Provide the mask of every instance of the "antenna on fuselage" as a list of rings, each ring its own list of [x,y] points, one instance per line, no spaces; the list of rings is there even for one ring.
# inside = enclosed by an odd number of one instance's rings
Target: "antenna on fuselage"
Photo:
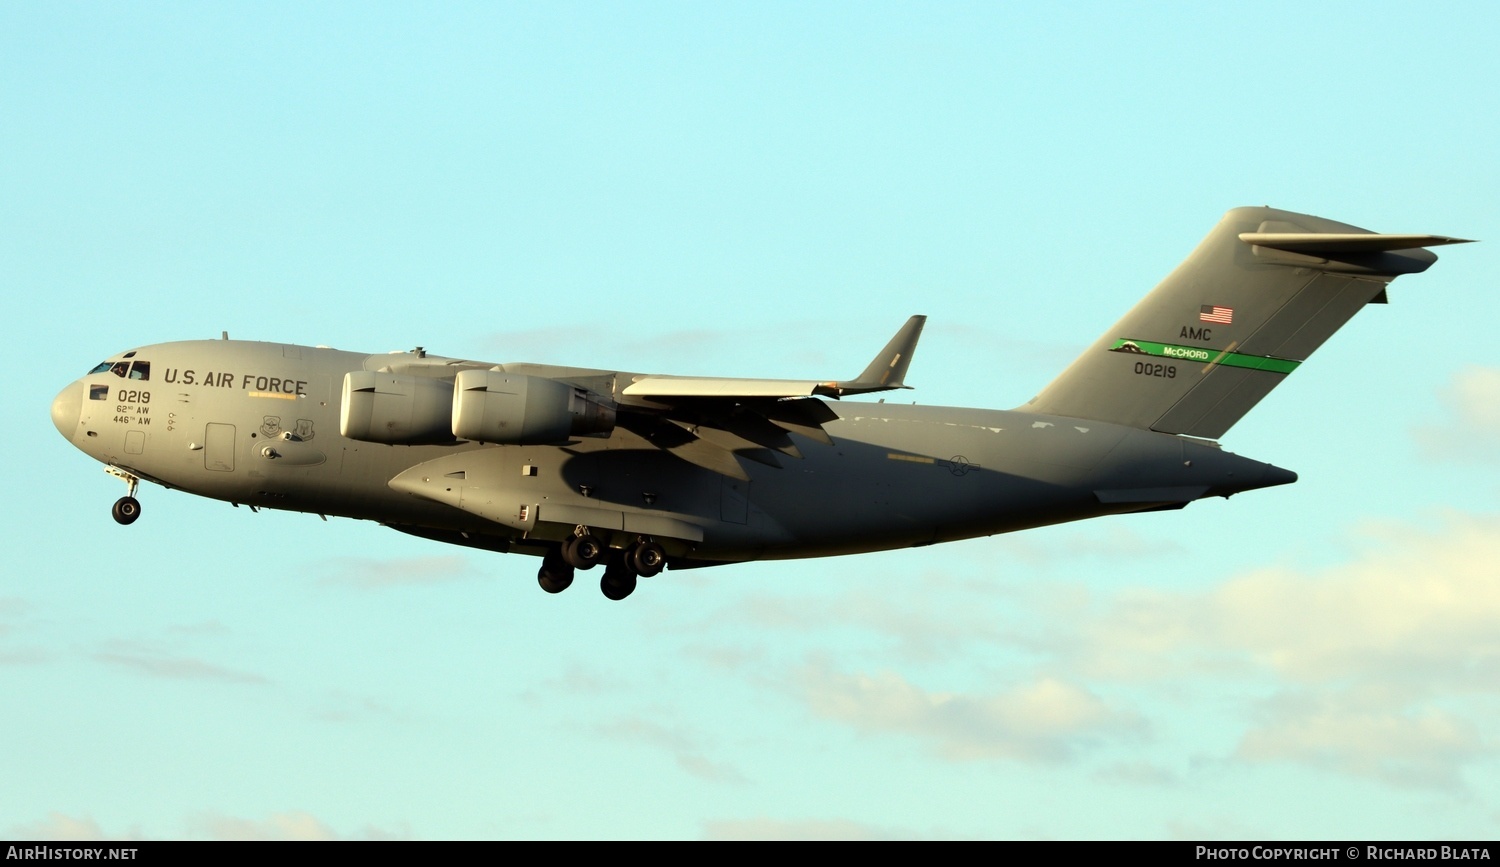
[[[221,339],[226,341],[229,340],[229,336],[227,330],[221,332],[222,337]]]

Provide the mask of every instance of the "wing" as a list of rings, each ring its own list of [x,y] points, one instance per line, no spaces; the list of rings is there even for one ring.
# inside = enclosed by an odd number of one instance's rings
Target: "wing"
[[[715,378],[651,375],[537,364],[499,364],[429,356],[420,351],[370,359],[372,370],[356,371],[345,376],[340,432],[351,438],[394,445],[465,441],[499,444],[564,444],[573,436],[607,436],[617,426],[686,461],[738,479],[748,479],[741,458],[779,468],[781,456],[800,458],[792,433],[829,445],[833,442],[822,426],[838,417],[821,399],[906,388],[903,380],[926,318],[913,315],[855,379],[830,381]]]
[[[926,320],[926,316],[916,315],[911,317],[858,377],[852,380],[823,382],[794,380],[711,378],[657,375],[636,376],[621,392],[627,397],[653,399],[772,399],[821,396],[840,398],[844,396],[904,388],[904,376]]]
[[[832,381],[718,378],[653,375],[636,375],[619,392],[619,425],[682,459],[734,478],[748,479],[740,458],[776,467],[781,466],[779,455],[798,459],[801,455],[789,434],[795,433],[829,445],[832,441],[822,426],[837,417],[818,397],[835,398],[905,388],[904,377],[927,317],[913,315],[855,379]]]

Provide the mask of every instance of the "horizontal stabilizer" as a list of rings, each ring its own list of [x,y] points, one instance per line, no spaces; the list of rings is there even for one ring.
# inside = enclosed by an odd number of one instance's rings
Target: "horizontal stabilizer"
[[[1310,255],[1335,255],[1343,253],[1368,253],[1410,249],[1473,242],[1469,240],[1436,235],[1394,234],[1258,232],[1244,232],[1237,237],[1248,244]]]
[[[1397,276],[1423,272],[1438,260],[1436,256],[1425,247],[1469,242],[1465,239],[1427,234],[1387,234],[1351,231],[1309,231],[1309,226],[1273,215],[1272,219],[1261,222],[1255,231],[1240,232],[1236,237],[1248,246],[1255,258],[1266,263],[1352,276],[1393,278]],[[1354,228],[1322,220],[1327,228]]]

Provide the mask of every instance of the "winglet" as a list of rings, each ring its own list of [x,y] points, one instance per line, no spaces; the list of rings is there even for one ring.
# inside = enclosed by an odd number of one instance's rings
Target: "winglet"
[[[925,315],[913,315],[901,328],[855,380],[830,384],[839,396],[895,389],[910,388],[904,384],[904,377],[926,321]]]

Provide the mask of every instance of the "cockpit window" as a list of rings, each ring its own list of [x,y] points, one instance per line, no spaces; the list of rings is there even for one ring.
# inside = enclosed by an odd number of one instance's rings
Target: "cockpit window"
[[[150,361],[138,360],[133,363],[127,360],[113,362],[105,361],[97,365],[89,371],[87,375],[110,372],[119,377],[142,381],[150,381]]]

